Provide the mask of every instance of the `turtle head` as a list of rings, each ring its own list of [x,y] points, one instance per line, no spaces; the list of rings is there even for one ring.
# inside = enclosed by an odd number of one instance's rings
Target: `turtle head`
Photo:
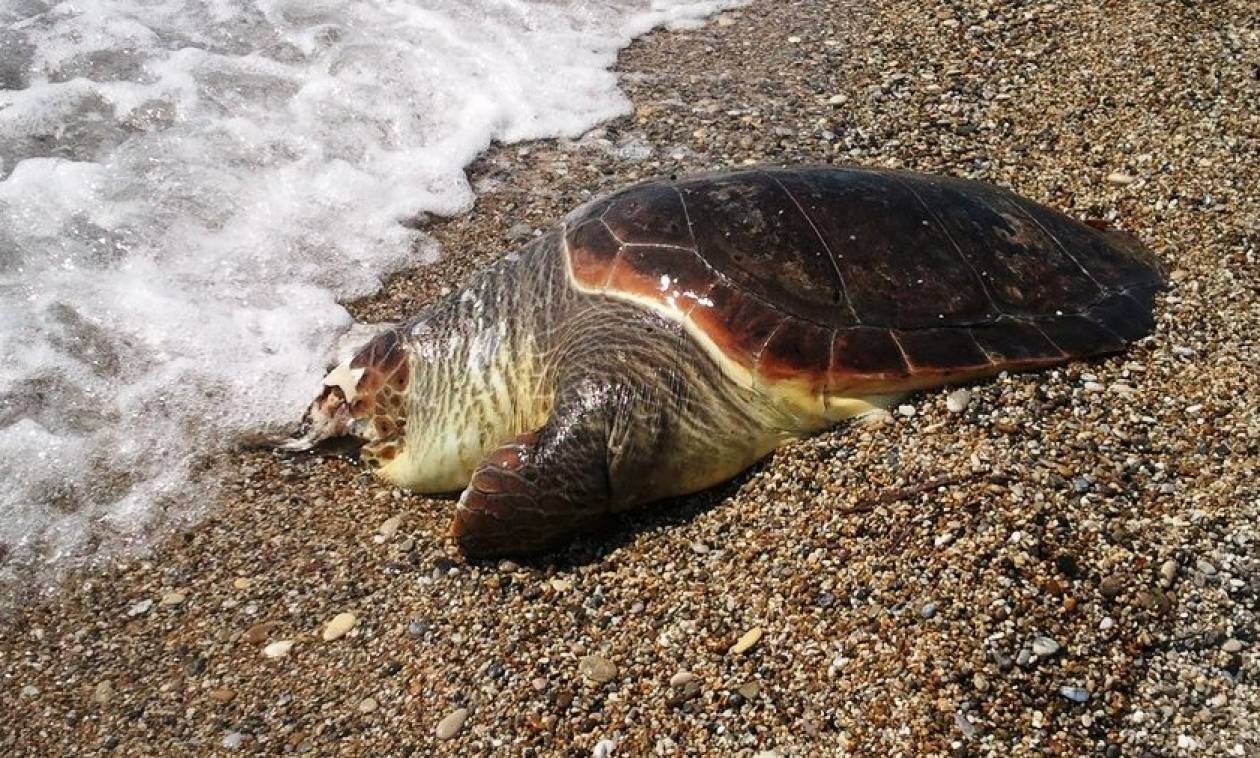
[[[387,466],[402,454],[406,439],[406,392],[410,379],[411,370],[408,359],[408,349],[396,330],[389,330],[373,339],[352,357],[333,368],[322,381],[322,389],[308,408],[299,435],[277,446],[281,450],[298,452],[318,449],[342,451],[345,447],[358,448],[359,457],[376,470]]]

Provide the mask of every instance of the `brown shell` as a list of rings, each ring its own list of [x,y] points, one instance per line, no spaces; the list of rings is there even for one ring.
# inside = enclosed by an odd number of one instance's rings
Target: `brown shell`
[[[586,205],[566,220],[566,243],[570,274],[578,287],[645,303],[696,327],[728,358],[762,381],[802,380],[824,392],[899,390],[969,376],[1056,363],[1077,357],[1117,351],[1152,330],[1151,300],[1164,281],[1159,266],[1141,244],[1123,233],[1096,229],[997,187],[973,181],[887,170],[821,167],[741,171],[641,184]]]

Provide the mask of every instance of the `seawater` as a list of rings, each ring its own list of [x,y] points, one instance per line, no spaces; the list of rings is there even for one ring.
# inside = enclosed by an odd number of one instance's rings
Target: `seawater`
[[[457,214],[474,200],[463,168],[492,142],[575,135],[630,108],[610,68],[620,47],[657,25],[694,23],[732,0],[409,0],[76,0],[9,0],[0,6],[0,587],[53,581],[65,571],[140,548],[170,524],[197,519],[213,500],[213,484],[193,475],[199,461],[263,430],[274,430],[298,418],[350,318],[340,302],[375,291],[385,274],[441,254],[414,222],[430,214]]]

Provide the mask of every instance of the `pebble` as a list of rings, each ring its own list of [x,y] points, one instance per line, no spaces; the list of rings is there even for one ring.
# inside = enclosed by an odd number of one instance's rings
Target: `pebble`
[[[23,697],[30,698],[38,697],[41,692],[39,688],[33,685],[25,685],[20,691],[20,693]]]
[[[1196,566],[1197,570],[1206,576],[1211,576],[1217,574],[1217,568],[1211,563],[1204,559],[1198,559],[1196,562]]]
[[[177,591],[173,591],[165,594],[161,599],[160,604],[164,606],[174,606],[183,603],[186,598],[184,594]]]
[[[242,733],[233,731],[226,734],[221,743],[223,748],[231,750],[238,749],[242,744],[244,737]]]
[[[1171,583],[1175,578],[1178,572],[1178,565],[1175,560],[1169,559],[1162,563],[1159,570],[1160,575],[1166,583]]]
[[[228,688],[216,688],[210,690],[207,694],[210,699],[218,703],[225,703],[229,702],[235,698],[236,693],[232,690]]]
[[[728,652],[732,655],[739,655],[744,653],[756,645],[762,637],[763,631],[760,627],[754,627],[741,636],[730,648]]]
[[[378,701],[372,697],[364,697],[359,703],[357,707],[359,711],[366,714],[373,712],[378,709]]]
[[[1047,636],[1039,636],[1034,638],[1031,647],[1033,653],[1039,657],[1046,657],[1054,655],[1061,650],[1060,644],[1055,640]]]
[[[737,688],[737,692],[747,700],[751,700],[756,697],[760,692],[761,688],[759,682],[753,681],[741,685]]]
[[[920,610],[920,615],[925,619],[931,619],[937,614],[937,604],[933,602],[930,602],[923,605]]]
[[[965,389],[959,389],[949,393],[946,398],[946,405],[948,412],[957,414],[963,412],[969,407],[972,397],[970,392]]]
[[[546,690],[548,685],[548,680],[539,676],[538,678],[532,679],[531,684],[536,691],[541,692]]]
[[[294,640],[282,640],[268,644],[263,650],[263,656],[274,659],[286,657],[290,652],[294,644]]]
[[[592,681],[601,684],[609,681],[617,676],[617,666],[606,658],[596,655],[589,655],[579,660],[579,671],[583,676]]]
[[[128,612],[128,616],[134,617],[147,613],[153,605],[153,600],[149,599],[145,599],[136,603],[129,608]]]
[[[978,731],[963,711],[957,711],[955,714],[955,724],[966,739],[973,739],[976,735]]]
[[[570,580],[561,578],[553,578],[550,582],[551,587],[557,592],[563,593],[572,589],[572,583]]]
[[[401,525],[402,519],[398,514],[387,519],[381,523],[377,530],[378,536],[384,541],[391,539],[394,537]]]
[[[238,590],[244,591],[250,589],[252,585],[251,579],[243,577],[239,577],[233,580],[233,587]]]
[[[1107,598],[1114,598],[1121,594],[1124,590],[1125,578],[1119,575],[1111,575],[1103,579],[1100,583],[1099,590],[1102,595]]]
[[[1088,701],[1090,696],[1089,692],[1083,688],[1072,686],[1061,686],[1058,692],[1065,698],[1074,702],[1080,703],[1084,703]]]
[[[609,758],[613,753],[615,749],[615,743],[608,739],[602,739],[596,743],[592,753],[592,758]]]
[[[322,637],[324,641],[332,641],[338,639],[347,633],[357,625],[357,619],[354,614],[347,612],[343,612],[334,617],[331,621],[328,622],[322,633]]]
[[[441,720],[437,726],[435,732],[437,739],[442,740],[448,740],[454,737],[461,729],[468,715],[468,710],[465,708],[459,708],[454,711]]]
[[[1106,176],[1106,181],[1111,184],[1116,185],[1127,185],[1132,183],[1136,180],[1134,176],[1121,172],[1112,172]]]
[[[507,559],[499,560],[498,566],[498,570],[502,572],[513,572],[519,570],[520,566],[516,562]]]
[[[911,418],[916,415],[916,410],[915,406],[907,404],[899,405],[897,410],[900,415],[907,418]]]
[[[249,644],[260,644],[265,642],[273,624],[269,623],[261,623],[250,626],[242,635],[242,640]]]
[[[94,702],[101,705],[108,703],[112,697],[114,692],[111,682],[108,680],[103,680],[97,684],[93,691],[91,699]]]
[[[1243,648],[1243,643],[1239,640],[1235,638],[1232,638],[1225,641],[1222,646],[1222,651],[1229,653],[1235,653],[1240,652]]]
[[[1105,387],[1101,383],[1094,381],[1084,382],[1084,388],[1087,392],[1100,393],[1105,391]]]
[[[670,686],[675,688],[682,687],[689,683],[697,680],[696,674],[686,671],[680,671],[671,677],[669,682]]]

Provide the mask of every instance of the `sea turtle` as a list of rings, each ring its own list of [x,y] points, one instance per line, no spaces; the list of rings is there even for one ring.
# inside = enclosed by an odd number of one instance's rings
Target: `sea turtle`
[[[1151,330],[1153,294],[1164,284],[1161,268],[1137,240],[1119,231],[1094,228],[1007,191],[980,182],[891,170],[824,166],[753,169],[647,181],[587,203],[519,251],[501,259],[452,295],[377,337],[330,373],[307,413],[305,434],[287,447],[302,450],[330,437],[351,435],[362,442],[361,459],[395,486],[423,492],[462,491],[450,532],[468,555],[516,554],[549,548],[627,508],[707,488],[740,472],[779,445],[884,406],[910,391],[1121,350]]]

